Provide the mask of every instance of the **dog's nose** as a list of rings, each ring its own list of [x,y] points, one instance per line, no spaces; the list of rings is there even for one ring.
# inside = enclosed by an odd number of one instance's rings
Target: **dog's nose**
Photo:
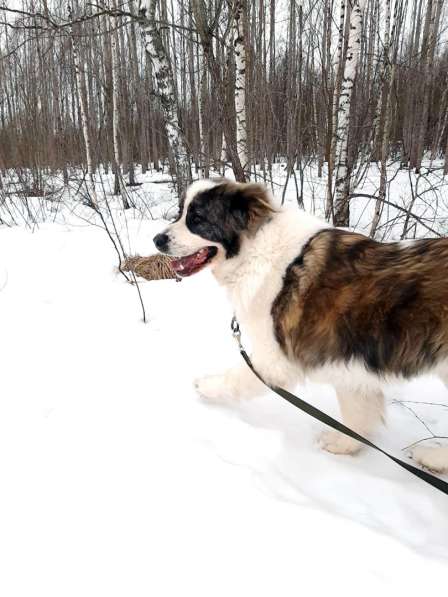
[[[158,250],[163,250],[167,245],[169,240],[169,236],[165,233],[161,233],[156,235],[153,239],[153,241]]]

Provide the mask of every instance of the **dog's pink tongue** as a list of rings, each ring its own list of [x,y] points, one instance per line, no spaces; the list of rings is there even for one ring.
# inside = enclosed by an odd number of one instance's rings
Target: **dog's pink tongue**
[[[171,264],[172,267],[178,275],[182,276],[186,276],[190,275],[199,269],[206,260],[208,255],[208,250],[209,249],[205,248],[191,255],[177,259],[172,259]]]

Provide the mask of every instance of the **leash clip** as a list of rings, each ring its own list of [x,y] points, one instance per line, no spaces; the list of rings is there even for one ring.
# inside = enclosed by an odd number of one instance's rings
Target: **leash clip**
[[[231,326],[232,334],[236,341],[238,345],[240,350],[242,349],[241,337],[241,333],[240,329],[239,324],[235,316],[234,315],[231,321]]]

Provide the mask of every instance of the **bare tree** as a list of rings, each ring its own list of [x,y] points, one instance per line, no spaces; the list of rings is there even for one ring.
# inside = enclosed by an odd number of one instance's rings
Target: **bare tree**
[[[137,163],[143,171],[164,169],[167,164],[181,194],[191,178],[190,159],[194,157],[197,175],[207,176],[232,170],[237,181],[260,177],[275,190],[280,176],[275,164],[285,162],[284,197],[294,184],[298,204],[303,202],[306,167],[316,165],[317,177],[326,177],[326,217],[346,226],[349,222],[349,200],[369,170],[371,160],[380,163],[379,186],[371,235],[382,233],[391,161],[399,160],[403,168],[425,169],[427,155],[431,156],[430,168],[440,167],[435,161],[444,158],[448,172],[448,112],[446,35],[447,7],[443,0],[370,0],[366,2],[351,0],[292,0],[282,4],[271,0],[145,0],[140,15],[136,0],[98,0],[94,3],[73,2],[70,16],[65,5],[47,0],[18,0],[15,5],[0,3],[0,143],[2,173],[14,167],[27,195],[43,195],[50,171],[67,184],[80,165],[87,170],[87,183],[101,171],[117,173],[117,191],[129,198],[123,180],[135,185]],[[278,14],[285,7],[288,21],[281,25]]]
[[[164,117],[164,123],[170,151],[170,159],[175,177],[177,189],[181,205],[183,200],[186,187],[191,181],[191,171],[190,160],[183,128],[181,127],[175,93],[174,77],[170,60],[162,38],[159,26],[156,21],[156,14],[157,0],[148,0],[146,8],[142,8],[140,12],[142,29],[145,37],[145,48],[152,63],[156,85],[155,89]]]
[[[248,159],[247,136],[246,99],[246,38],[247,2],[244,0],[234,0],[233,11],[233,27],[234,43],[235,65],[235,104],[236,126],[236,140],[238,156],[243,170],[250,169]]]
[[[72,46],[73,62],[75,71],[79,104],[80,108],[82,123],[82,128],[84,140],[87,165],[87,174],[90,182],[90,186],[88,198],[95,208],[98,202],[97,201],[95,183],[95,170],[93,160],[91,139],[90,136],[89,121],[87,103],[87,95],[85,83],[85,72],[81,70],[79,50],[74,32],[73,25],[70,28]],[[73,12],[72,5],[68,2],[67,9],[67,14],[69,21],[73,21]]]
[[[337,140],[336,145],[336,181],[335,185],[334,224],[340,226],[349,226],[349,201],[351,166],[349,159],[348,145],[349,141],[349,129],[353,92],[361,49],[363,16],[366,0],[354,0],[350,16],[349,33],[347,43],[347,49],[344,67],[344,71],[339,99],[338,118],[336,133]]]
[[[206,6],[204,0],[192,0],[192,7],[198,32],[206,61],[215,90],[219,93],[221,100],[218,107],[225,141],[226,151],[229,155],[232,163],[233,172],[236,180],[244,182],[246,178],[245,172],[238,154],[234,129],[235,120],[234,111],[235,113],[234,95],[230,96],[229,89],[230,70],[227,64],[219,64],[213,45],[213,35],[218,26],[218,19],[216,18],[210,24],[208,17]],[[227,29],[225,39],[227,36],[228,31]]]
[[[338,110],[343,68],[344,33],[345,27],[346,5],[346,0],[341,0],[340,5],[338,29],[338,35],[336,59],[335,70],[335,82],[334,80],[331,108],[331,129],[330,148],[328,158],[328,175],[326,205],[326,216],[329,220],[333,213],[333,173],[336,156],[337,130],[338,120]],[[331,22],[327,24],[327,36],[331,38]],[[327,45],[331,46],[331,41],[327,41]]]

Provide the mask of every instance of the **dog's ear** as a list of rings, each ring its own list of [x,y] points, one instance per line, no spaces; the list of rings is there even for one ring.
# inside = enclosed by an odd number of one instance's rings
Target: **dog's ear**
[[[263,185],[254,183],[237,183],[232,185],[228,193],[230,201],[230,211],[233,217],[238,224],[241,231],[247,230],[249,234],[254,234],[260,227],[265,222],[269,219],[276,211],[271,202],[270,196],[267,190]]]

